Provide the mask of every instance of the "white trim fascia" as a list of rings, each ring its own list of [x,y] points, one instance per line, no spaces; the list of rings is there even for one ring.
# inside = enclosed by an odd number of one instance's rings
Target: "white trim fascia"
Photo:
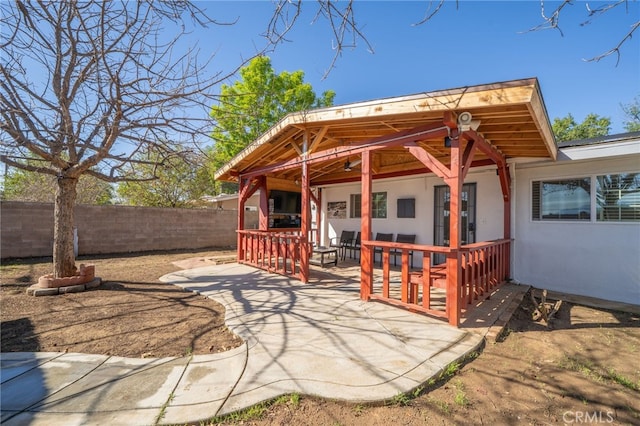
[[[568,147],[559,149],[558,154],[558,161],[566,161],[589,160],[591,159],[640,154],[640,140],[634,140],[630,141],[626,141],[616,143],[598,144],[584,146]]]

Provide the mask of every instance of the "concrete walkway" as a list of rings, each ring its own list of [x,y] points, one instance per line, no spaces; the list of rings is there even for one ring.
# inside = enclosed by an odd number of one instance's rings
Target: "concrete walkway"
[[[352,280],[321,280],[307,284],[238,264],[226,264],[181,271],[166,275],[160,279],[208,296],[225,305],[227,326],[244,340],[243,346],[223,353],[180,358],[138,359],[67,353],[1,353],[1,424],[6,425],[138,425],[191,423],[238,410],[283,394],[294,392],[356,402],[384,400],[414,389],[440,373],[450,363],[462,358],[479,347],[485,335],[503,315],[501,310],[515,304],[514,291],[502,291],[506,298],[498,309],[492,306],[480,320],[457,329],[441,321],[375,302],[367,303],[359,299],[359,285]]]

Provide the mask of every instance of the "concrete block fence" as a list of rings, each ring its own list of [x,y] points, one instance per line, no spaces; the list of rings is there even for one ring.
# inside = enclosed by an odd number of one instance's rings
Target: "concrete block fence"
[[[213,247],[236,247],[237,211],[210,209],[184,209],[117,206],[102,206],[76,205],[75,210],[75,226],[77,230],[79,255],[111,253],[125,253],[162,250],[195,249]],[[0,258],[12,258],[51,256],[53,244],[53,204],[5,201],[0,203]],[[258,213],[246,211],[245,229],[256,228],[258,223]]]

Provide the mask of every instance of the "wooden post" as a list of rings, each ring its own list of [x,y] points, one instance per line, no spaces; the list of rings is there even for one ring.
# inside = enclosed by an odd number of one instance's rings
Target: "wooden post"
[[[511,177],[508,165],[505,162],[497,166],[503,195],[503,231],[504,239],[510,240],[511,236]],[[510,277],[510,249],[511,245],[509,244],[508,246],[504,277],[500,277],[500,279]]]
[[[372,240],[371,200],[372,196],[372,172],[371,151],[365,151],[362,153],[361,172],[361,241]],[[362,245],[361,250],[361,284],[360,295],[362,300],[368,300],[372,292],[373,286],[373,251],[368,245]]]
[[[303,283],[307,283],[309,279],[309,259],[310,255],[309,238],[309,234],[311,226],[310,195],[310,180],[308,170],[308,165],[306,158],[308,151],[308,147],[309,131],[307,130],[304,135],[303,144],[303,155],[306,159],[302,164],[301,187],[301,225],[300,248],[300,279]]]
[[[248,183],[241,177],[239,178],[238,201],[238,219],[237,230],[239,231],[244,230],[245,214],[245,200],[242,195],[245,191],[245,187]],[[239,232],[237,232],[237,261],[239,262],[244,261],[245,257],[244,249],[243,244],[243,235]]]
[[[447,271],[446,310],[449,323],[458,328],[460,321],[461,306],[460,295],[461,276],[460,269],[460,260],[461,232],[460,222],[461,216],[461,200],[463,181],[462,177],[461,136],[452,140],[451,145],[451,159],[450,174],[446,182],[450,188],[450,215],[449,219],[450,229],[450,242],[449,246],[452,251],[447,255],[446,266]]]
[[[259,229],[264,231],[268,230],[269,222],[268,199],[268,195],[267,180],[265,176],[261,176],[259,183],[260,196],[259,203]]]

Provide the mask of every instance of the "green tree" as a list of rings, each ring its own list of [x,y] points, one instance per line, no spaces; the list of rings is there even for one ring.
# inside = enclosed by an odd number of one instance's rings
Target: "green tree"
[[[12,168],[7,174],[4,179],[4,184],[3,199],[15,201],[41,202],[52,203],[55,201],[56,181],[56,177],[46,174],[31,172],[25,170]],[[89,175],[84,175],[78,178],[76,204],[108,205],[112,203],[113,193],[113,188],[109,183]]]
[[[214,145],[209,153],[212,159],[212,170],[219,168],[288,113],[332,105],[335,94],[331,89],[319,96],[315,94],[311,85],[304,82],[304,72],[299,70],[294,72],[284,71],[277,75],[272,67],[270,58],[266,56],[257,56],[247,66],[240,69],[240,79],[230,85],[222,85],[219,103],[211,108],[210,116],[215,120],[215,126],[211,135],[214,141]]]
[[[167,207],[178,208],[197,207],[201,196],[212,190],[212,183],[209,179],[209,175],[199,156],[189,152],[165,158],[160,153],[145,151],[137,156],[142,162],[129,166],[128,173],[137,177],[137,181],[125,181],[118,186],[118,194],[126,204],[138,206]]]
[[[610,131],[611,119],[607,117],[602,117],[592,113],[587,115],[582,123],[577,123],[571,113],[562,118],[555,118],[552,125],[552,129],[555,135],[557,142],[561,142],[584,139],[608,135]]]
[[[628,132],[640,131],[640,97],[636,96],[633,102],[628,104],[621,104],[621,107],[627,118],[627,119],[624,123],[625,130]]]

